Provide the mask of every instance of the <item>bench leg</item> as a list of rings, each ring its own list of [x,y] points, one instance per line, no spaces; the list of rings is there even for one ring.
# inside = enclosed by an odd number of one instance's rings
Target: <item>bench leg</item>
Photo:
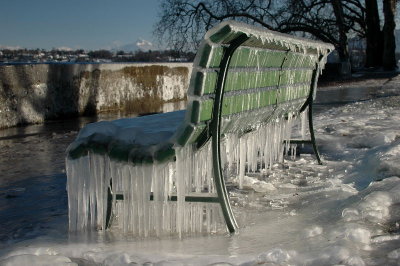
[[[313,125],[312,102],[308,105],[308,115],[309,129],[310,133],[311,141],[313,147],[314,153],[317,159],[318,163],[318,164],[322,165],[322,163],[319,152],[317,147],[315,138]]]
[[[223,176],[221,164],[220,143],[219,135],[213,135],[212,141],[213,171],[214,176],[214,180],[222,211],[227,227],[230,233],[234,233],[238,228],[238,226],[233,213],[229,200],[228,192],[227,191],[224,178]]]
[[[250,38],[245,34],[240,34],[230,43],[229,47],[225,48],[224,54],[221,62],[216,85],[213,109],[212,121],[210,126],[212,139],[213,172],[215,184],[225,221],[228,229],[230,233],[234,233],[237,230],[238,226],[232,211],[227,190],[222,172],[220,146],[220,135],[221,131],[220,128],[221,124],[222,108],[224,87],[231,58],[236,49]]]
[[[301,112],[303,112],[307,110],[307,106],[308,108],[308,122],[310,135],[310,139],[309,140],[299,139],[291,139],[290,142],[292,144],[311,144],[313,148],[313,151],[316,157],[318,164],[322,165],[322,161],[317,147],[316,142],[313,125],[312,105],[312,103],[304,107]]]
[[[107,196],[106,213],[106,218],[105,225],[106,229],[110,228],[112,222],[113,210],[113,199],[112,184],[112,180],[110,180],[110,184],[108,188],[107,189]]]

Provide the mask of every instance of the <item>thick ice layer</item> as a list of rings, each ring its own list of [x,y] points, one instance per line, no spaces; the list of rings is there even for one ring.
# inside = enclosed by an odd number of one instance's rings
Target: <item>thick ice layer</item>
[[[225,27],[229,26],[233,33],[242,32],[246,32],[250,37],[263,43],[279,43],[281,47],[294,51],[298,50],[298,51],[306,53],[308,49],[316,49],[319,54],[325,55],[334,49],[334,48],[331,44],[315,41],[309,39],[301,38],[290,35],[272,31],[262,28],[245,24],[240,22],[234,21],[226,21],[221,23],[217,26],[208,32],[205,37],[208,38],[220,31]],[[251,38],[250,41],[254,41]]]
[[[91,152],[87,155],[74,160],[68,159],[67,164],[69,204],[69,226],[71,231],[105,229],[110,197],[108,190],[112,190],[112,223],[114,228],[118,228],[125,233],[131,233],[141,236],[173,234],[211,232],[215,232],[226,229],[221,216],[219,203],[202,203],[186,202],[185,197],[191,195],[216,196],[213,177],[211,145],[209,143],[199,150],[190,145],[176,148],[176,160],[164,163],[144,164],[134,164],[130,162],[121,162],[111,159],[106,155]],[[289,114],[287,119],[277,119],[267,125],[259,125],[257,129],[240,136],[232,133],[225,135],[222,147],[223,158],[227,177],[239,175],[239,187],[242,189],[245,170],[249,172],[255,172],[269,167],[275,162],[281,162],[283,158],[283,149],[289,150],[289,143],[284,141],[290,139],[293,120],[293,115]],[[117,195],[122,195],[124,200],[117,200]],[[171,197],[177,197],[177,201],[171,201]]]
[[[103,121],[86,125],[79,133],[76,142],[78,143],[95,134],[101,135],[104,138],[111,137],[115,140],[121,141],[128,144],[133,143],[144,146],[164,142],[168,140],[176,130],[183,120],[185,115],[185,110],[172,112],[133,118],[126,118],[110,121]]]
[[[219,204],[185,202],[185,196],[193,195],[216,196],[212,178],[210,148],[207,144],[202,150],[194,153],[190,146],[177,150],[176,161],[160,164],[138,164],[126,163],[110,160],[107,155],[101,155],[90,152],[87,156],[74,160],[67,160],[69,207],[69,226],[71,231],[104,229],[106,225],[108,195],[107,191],[110,187],[113,192],[112,205],[113,210],[112,221],[113,229],[118,228],[123,232],[145,237],[152,235],[178,234],[187,233],[216,232],[225,228],[221,217]],[[122,195],[124,200],[117,200],[117,195]],[[171,197],[177,197],[177,201],[171,201]]]

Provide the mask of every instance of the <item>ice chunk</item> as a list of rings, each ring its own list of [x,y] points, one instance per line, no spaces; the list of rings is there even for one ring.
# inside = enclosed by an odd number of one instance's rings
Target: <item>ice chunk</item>
[[[259,255],[257,259],[257,263],[260,264],[275,263],[280,265],[288,263],[292,257],[288,251],[280,249],[281,248],[276,248]]]
[[[380,222],[386,219],[389,215],[389,207],[392,203],[391,197],[389,193],[381,191],[374,191],[365,197],[363,201],[360,203],[360,207],[361,211],[363,217],[374,222]]]
[[[352,221],[360,219],[360,214],[358,210],[353,208],[344,208],[342,212],[342,216],[345,221]]]
[[[73,266],[77,266],[78,264],[72,262],[68,257],[53,255],[39,255],[25,254],[21,254],[23,255],[18,255],[12,256],[0,261],[0,264],[5,266],[20,265],[29,265],[33,266],[37,265],[44,266],[52,266],[57,265],[61,266],[64,265]]]
[[[305,229],[305,233],[304,231],[305,237],[310,238],[317,236],[322,234],[323,230],[323,228],[319,226],[315,225],[315,226]]]
[[[369,244],[371,239],[371,234],[369,230],[365,228],[355,225],[350,225],[346,228],[345,233],[345,237],[350,240],[357,243],[365,244]]]
[[[388,253],[387,257],[391,259],[400,259],[400,248],[398,249],[396,249]]]
[[[347,248],[339,246],[329,246],[328,248],[324,249],[323,253],[319,254],[317,257],[310,259],[309,263],[304,263],[306,264],[317,265],[354,265],[361,266],[365,265],[364,261],[358,256],[349,251]]]

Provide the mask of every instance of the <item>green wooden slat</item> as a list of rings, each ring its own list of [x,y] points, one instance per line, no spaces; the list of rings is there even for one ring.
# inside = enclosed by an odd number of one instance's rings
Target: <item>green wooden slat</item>
[[[188,141],[191,137],[191,136],[195,129],[194,126],[190,125],[186,125],[186,127],[182,130],[178,133],[180,133],[177,138],[176,141],[179,145],[184,146]]]
[[[230,67],[260,67],[264,68],[268,67],[275,68],[281,67],[283,61],[286,55],[286,52],[280,51],[274,51],[258,50],[247,48],[240,48],[233,54],[231,62]]]
[[[272,40],[269,42],[267,42],[264,40],[259,39],[255,37],[252,37],[244,43],[243,46],[247,46],[257,48],[269,49],[274,50],[280,50],[285,51],[288,49],[284,47],[277,41]]]
[[[203,87],[205,76],[203,72],[196,72],[194,75],[193,95],[200,96],[204,95],[203,94]]]
[[[211,56],[209,60],[208,67],[212,68],[216,68],[220,66],[220,63],[222,59],[223,53],[223,47],[218,46],[214,46],[216,47],[213,47]]]
[[[225,97],[223,102],[222,109],[222,115],[224,116],[253,110],[280,103],[302,98],[307,98],[310,88],[307,84],[302,86],[299,86],[283,88],[264,91],[257,92],[253,93],[230,96]]]
[[[233,98],[229,98],[225,97],[223,100],[222,109],[221,113],[222,115],[226,115],[232,113],[233,113],[232,108],[236,105],[233,102]]]
[[[235,34],[236,33],[232,33],[232,31],[231,26],[227,25],[226,25],[217,32],[210,36],[209,38],[212,42],[217,43],[227,41],[227,40],[232,38],[231,36]]]
[[[204,67],[206,67],[209,60],[212,49],[212,47],[210,45],[206,44],[202,47],[201,46],[201,51],[198,51],[198,54],[200,54],[199,65],[199,66]]]
[[[271,87],[279,85],[277,84],[284,85],[299,83],[306,83],[310,81],[313,71],[312,69],[300,69],[298,70],[285,70],[281,71],[277,70],[272,70],[265,72],[257,72],[251,71],[247,72],[243,71],[237,72],[229,72],[227,76],[225,87],[225,92],[240,90],[260,88]],[[201,95],[206,94],[214,93],[214,89],[217,77],[217,74],[213,72],[206,72],[203,90],[204,91]]]
[[[189,106],[187,111],[190,115],[190,119],[191,123],[196,124],[199,122],[200,114],[200,102],[198,101],[193,101],[190,106]]]
[[[259,88],[275,86],[278,84],[279,78],[279,71],[275,70],[265,72],[253,72],[255,71],[247,72],[229,72],[227,76],[225,87],[225,92],[233,91],[238,90],[243,90],[253,88]]]
[[[287,54],[287,58],[281,67],[286,68],[299,68],[301,67],[306,68],[314,68],[316,63],[318,59],[317,56],[313,55],[309,55],[294,53],[289,53]]]
[[[188,141],[188,143],[195,143],[197,142],[200,135],[206,127],[206,125],[204,124],[200,124],[198,125],[197,125],[190,138]]]
[[[237,95],[225,97],[223,102],[222,109],[222,115],[224,116],[253,110],[257,109],[271,105],[276,104],[277,100],[277,89],[273,90],[263,91],[253,93]]]
[[[281,74],[280,84],[283,85],[293,84],[300,83],[310,83],[313,71],[314,70],[283,70]]]
[[[214,93],[215,91],[216,84],[218,75],[216,72],[208,72],[203,74],[205,75],[203,89],[203,94],[205,94]]]
[[[305,83],[310,81],[312,74],[313,70],[308,69],[306,70],[285,70],[281,71],[277,70],[273,70],[266,72],[229,72],[227,76],[225,87],[225,92],[240,90],[260,88],[279,86],[277,84],[284,85],[299,83]]]
[[[302,86],[301,86],[293,88],[283,88],[279,89],[278,103],[281,103],[300,98],[304,98],[308,96],[310,91],[310,86],[306,85]]]
[[[193,95],[200,96],[207,94],[214,93],[217,79],[217,75],[218,76],[216,72],[199,72],[201,71],[194,73],[194,80],[195,84],[193,86]]]
[[[154,155],[154,159],[159,162],[164,162],[169,161],[173,158],[175,157],[175,151],[172,143],[167,143],[162,147],[157,150]]]
[[[246,47],[242,47],[237,50],[232,57],[230,68],[241,67],[279,68],[283,65],[284,68],[291,67],[296,68],[303,67],[307,67],[311,68],[315,67],[318,58],[314,55],[308,55],[297,53],[288,53],[285,51],[275,51],[269,50],[253,49]],[[210,56],[209,60],[208,67],[214,68],[219,67],[220,62],[223,54],[223,47],[214,47],[212,53],[210,51]]]
[[[211,119],[212,118],[212,114],[214,101],[212,100],[205,100],[200,103],[200,121],[206,121]]]

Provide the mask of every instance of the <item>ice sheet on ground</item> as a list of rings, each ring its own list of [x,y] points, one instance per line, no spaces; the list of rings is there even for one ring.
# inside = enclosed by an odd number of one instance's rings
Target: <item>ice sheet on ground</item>
[[[221,235],[200,236],[184,238],[138,239],[109,232],[84,236],[68,235],[66,229],[67,217],[54,223],[48,223],[33,230],[41,230],[44,236],[32,239],[18,239],[2,244],[0,255],[0,264],[16,265],[28,257],[38,256],[37,260],[30,260],[31,265],[40,265],[39,261],[43,256],[62,265],[70,261],[80,264],[126,265],[130,263],[164,265],[208,265],[212,264],[253,265],[265,264],[280,265],[398,265],[400,240],[400,165],[398,161],[400,149],[400,97],[386,97],[363,102],[328,108],[315,116],[316,135],[323,158],[324,165],[318,165],[312,155],[302,154],[295,160],[287,159],[284,164],[273,165],[272,169],[258,174],[246,174],[244,189],[231,189],[231,199],[241,227],[239,234],[233,236]]]

